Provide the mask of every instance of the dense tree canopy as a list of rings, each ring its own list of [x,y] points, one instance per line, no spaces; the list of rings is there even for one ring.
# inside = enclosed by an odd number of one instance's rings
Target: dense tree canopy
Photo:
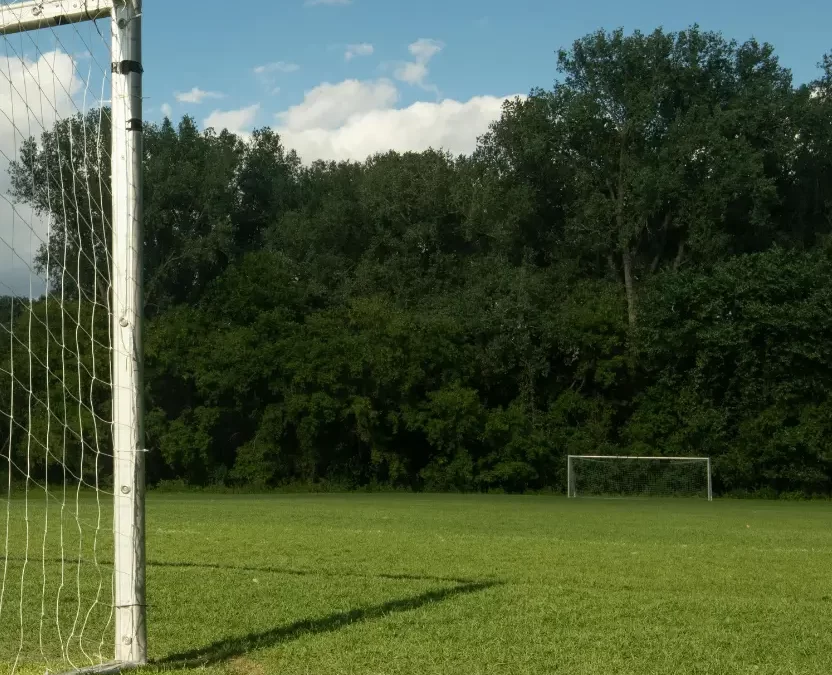
[[[740,43],[694,28],[678,33],[594,32],[558,54],[560,77],[552,88],[509,103],[469,158],[436,151],[382,154],[360,162],[303,164],[270,129],[257,130],[248,143],[225,131],[198,130],[190,118],[145,127],[146,399],[150,481],[177,479],[190,483],[271,486],[299,483],[470,490],[564,489],[566,453],[706,455],[713,457],[717,491],[832,495],[832,57],[824,56],[818,81],[796,88],[768,44]],[[107,399],[92,374],[96,331],[107,331],[90,309],[96,276],[88,265],[70,279],[59,273],[66,250],[106,251],[105,196],[93,194],[98,176],[81,176],[77,209],[50,189],[67,135],[99,121],[89,116],[68,121],[28,145],[11,171],[14,197],[54,215],[53,251],[42,251],[38,262],[65,294],[90,349],[64,345],[70,385],[86,403],[75,413],[61,400],[77,440],[96,432],[106,444]],[[0,361],[23,360],[22,345],[47,338],[50,307],[35,302],[33,324],[11,320],[22,304],[4,301]],[[25,428],[40,428],[45,415],[1,391],[0,404]],[[106,138],[87,150],[107,177]],[[100,459],[77,443],[69,466]],[[45,376],[36,386],[44,403],[60,394]],[[23,453],[20,434],[12,439],[12,455]]]

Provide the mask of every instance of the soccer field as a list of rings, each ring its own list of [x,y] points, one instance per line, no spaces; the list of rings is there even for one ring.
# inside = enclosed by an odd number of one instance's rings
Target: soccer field
[[[329,673],[418,674],[432,673],[697,674],[824,674],[832,667],[832,503],[669,500],[571,500],[542,497],[420,495],[332,495],[224,496],[151,494],[147,503],[150,672],[325,674]],[[0,624],[0,672],[6,671],[18,647],[19,575],[22,564],[13,543],[23,531],[12,528],[4,610]],[[26,603],[39,614],[43,568],[52,585],[57,562],[41,562],[42,536],[34,528],[42,514],[33,505]],[[37,617],[21,673],[37,673]],[[75,601],[74,567],[66,571],[69,600]],[[99,542],[101,560],[108,560],[109,542]],[[81,591],[95,594],[96,582]],[[81,567],[88,576],[92,562]]]

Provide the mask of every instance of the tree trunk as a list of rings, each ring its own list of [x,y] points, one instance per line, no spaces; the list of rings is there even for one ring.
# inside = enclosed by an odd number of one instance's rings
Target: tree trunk
[[[678,270],[684,258],[685,243],[683,239],[679,244],[673,267],[674,271]]]
[[[629,324],[631,328],[635,326],[637,315],[633,276],[631,255],[629,250],[625,249],[622,253],[622,262],[623,266],[625,287],[627,300]]]
[[[624,166],[626,155],[626,149],[627,127],[625,126],[621,133],[618,173],[618,181],[616,197],[616,222],[618,230],[619,245],[621,246],[621,252],[625,286],[627,300],[629,325],[632,329],[636,322],[636,306],[633,277],[632,262],[629,240],[629,236],[625,233],[625,191]]]

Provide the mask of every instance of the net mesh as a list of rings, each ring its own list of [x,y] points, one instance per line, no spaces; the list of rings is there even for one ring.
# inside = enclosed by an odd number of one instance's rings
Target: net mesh
[[[0,36],[0,301],[0,556],[0,674],[20,672],[63,672],[112,660],[113,625],[111,393],[110,226],[110,135],[109,100],[111,69],[109,20],[97,20]],[[0,22],[7,26],[15,20],[13,3],[0,1]]]
[[[569,472],[569,496],[578,497],[588,496],[609,497],[709,497],[708,480],[708,459],[679,459],[623,458],[625,457],[605,458],[571,457]]]

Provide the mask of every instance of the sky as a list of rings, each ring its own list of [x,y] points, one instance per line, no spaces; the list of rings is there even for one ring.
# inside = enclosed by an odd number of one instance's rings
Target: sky
[[[442,148],[453,153],[470,153],[507,98],[525,95],[534,87],[550,88],[557,76],[556,51],[597,28],[651,31],[658,26],[675,31],[696,24],[742,42],[752,37],[774,44],[783,65],[791,69],[798,84],[817,77],[816,65],[824,53],[832,50],[832,1],[702,0],[691,2],[648,0],[584,0],[567,4],[543,0],[189,0],[144,0],[143,27],[145,119],[154,121],[191,115],[200,127],[227,128],[245,136],[256,128],[270,126],[281,134],[285,146],[297,150],[304,163],[319,159],[363,159],[376,151]],[[47,225],[42,216],[10,201],[7,168],[25,138],[51,126],[56,118],[108,102],[107,24],[70,26],[0,40],[6,47],[0,50],[0,294],[41,294],[44,284],[32,270],[32,258],[46,237]],[[3,16],[11,0],[0,0],[0,20]]]
[[[589,0],[565,4],[543,0],[332,0],[249,0],[232,4],[224,0],[166,0],[164,11],[154,11],[159,0],[145,0],[145,85],[148,119],[191,114],[198,123],[244,131],[260,126],[279,128],[288,146],[297,148],[303,159],[362,159],[369,153],[390,148],[411,150],[439,144],[454,152],[469,152],[490,121],[498,116],[503,98],[527,93],[533,86],[550,87],[557,75],[555,50],[598,28],[650,31],[658,26],[675,31],[695,23],[741,41],[752,37],[774,44],[784,66],[791,68],[797,82],[811,80],[823,53],[832,50],[832,3],[814,0],[787,3],[768,0],[700,0],[696,2]]]

